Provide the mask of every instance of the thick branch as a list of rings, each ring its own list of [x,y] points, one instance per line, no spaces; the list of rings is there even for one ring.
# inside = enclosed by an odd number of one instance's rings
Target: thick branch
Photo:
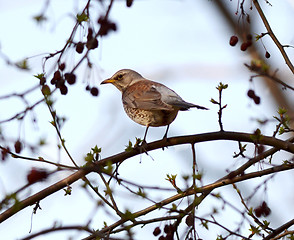
[[[257,143],[252,136],[252,134],[236,132],[212,132],[201,134],[175,137],[153,142],[144,146],[144,151],[150,151],[168,146],[172,146],[184,144],[192,144],[202,142],[221,140],[229,140],[241,142],[250,142],[256,144],[261,144],[275,147],[276,149],[294,153],[294,145],[289,141],[280,140],[273,137],[261,136]],[[0,223],[4,221],[23,209],[43,199],[82,178],[89,173],[95,171],[100,171],[101,168],[110,162],[113,164],[120,163],[129,158],[143,153],[139,146],[131,151],[124,152],[108,157],[96,162],[92,165],[79,170],[75,173],[64,179],[19,202],[17,208],[13,206],[0,215]],[[232,182],[237,181],[245,180],[244,176],[252,178],[258,175],[247,175],[242,176],[239,180],[235,180],[231,182],[223,182],[213,185],[207,189],[203,189],[204,191],[232,183]],[[288,165],[282,166],[285,170],[289,169]],[[175,200],[180,196],[178,196],[166,201]],[[271,174],[270,170],[265,170],[263,171],[270,171],[265,174]]]
[[[293,219],[289,221],[273,231],[273,232],[263,239],[264,240],[269,240],[276,236],[286,229],[292,226],[293,224],[294,226],[294,219]]]

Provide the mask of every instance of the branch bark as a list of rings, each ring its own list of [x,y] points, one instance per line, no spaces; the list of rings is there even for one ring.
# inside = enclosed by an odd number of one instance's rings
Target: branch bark
[[[144,146],[144,151],[139,147],[127,152],[123,152],[100,160],[89,166],[82,168],[73,174],[62,180],[23,200],[18,203],[17,206],[12,206],[1,214],[0,215],[0,223],[4,221],[23,209],[41,200],[84,177],[89,173],[99,171],[110,162],[112,164],[120,163],[129,158],[140,154],[145,151],[147,152],[169,146],[174,146],[184,144],[193,144],[203,142],[222,140],[228,140],[242,142],[250,142],[256,144],[261,144],[274,147],[276,151],[283,150],[287,152],[294,153],[294,144],[290,142],[294,139],[282,140],[273,137],[261,136],[257,143],[252,134],[237,132],[226,132],[222,131],[220,132],[214,132],[192,135],[182,136],[170,138],[158,141],[152,142]],[[213,188],[229,184],[235,181],[241,181],[258,176],[258,174],[248,175],[238,178],[231,182],[228,180],[215,184],[203,188],[203,191],[210,190]],[[177,199],[183,195],[176,195],[167,200],[166,199],[166,204]],[[279,171],[288,170],[283,164],[282,167]],[[268,172],[263,174],[270,174],[273,170],[263,170]],[[190,192],[187,194],[194,194],[194,192]],[[248,162],[243,165],[248,165]]]

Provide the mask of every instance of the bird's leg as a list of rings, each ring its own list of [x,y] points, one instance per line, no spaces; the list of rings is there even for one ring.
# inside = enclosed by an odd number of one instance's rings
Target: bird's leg
[[[143,140],[141,145],[147,144],[146,139],[147,134],[149,127],[149,125],[147,125],[146,128]]]
[[[167,134],[169,129],[169,125],[167,125],[167,128],[165,133],[163,137],[163,140],[165,140],[167,144]],[[164,150],[164,147],[161,149]],[[167,147],[166,146],[166,148],[167,148]]]
[[[147,125],[146,128],[143,140],[137,144],[135,144],[135,147],[138,147],[140,151],[140,154],[144,152],[148,155],[148,153],[145,148],[146,144],[147,146],[146,138],[149,127],[149,125]]]
[[[167,125],[167,128],[165,133],[163,137],[163,139],[167,139],[167,135],[169,128],[170,125]]]

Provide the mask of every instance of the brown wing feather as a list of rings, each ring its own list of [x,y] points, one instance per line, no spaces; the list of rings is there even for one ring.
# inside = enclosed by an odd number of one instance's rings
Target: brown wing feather
[[[135,108],[147,110],[173,110],[173,107],[161,101],[161,93],[157,91],[155,87],[153,87],[155,83],[151,81],[145,80],[136,83],[130,86],[124,91],[122,97],[124,105],[125,104],[130,107]]]

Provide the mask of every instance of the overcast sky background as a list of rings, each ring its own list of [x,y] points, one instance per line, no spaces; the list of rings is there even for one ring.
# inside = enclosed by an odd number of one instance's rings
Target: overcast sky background
[[[170,128],[168,136],[201,133],[219,130],[217,119],[217,106],[210,103],[210,98],[218,99],[218,93],[215,88],[219,82],[228,83],[230,87],[224,91],[223,102],[229,104],[223,115],[224,130],[252,132],[259,126],[253,118],[270,118],[276,114],[268,90],[256,81],[251,85],[248,80],[250,75],[243,64],[250,60],[238,47],[229,46],[229,37],[234,34],[217,12],[212,1],[172,1],[135,1],[131,8],[125,8],[125,1],[115,2],[109,18],[117,23],[118,30],[99,40],[100,47],[91,54],[94,67],[89,79],[87,70],[83,66],[77,70],[78,83],[70,88],[67,96],[55,96],[58,100],[55,107],[61,115],[66,116],[68,120],[61,131],[69,149],[78,163],[83,165],[83,157],[96,144],[102,148],[102,157],[106,157],[124,150],[129,140],[134,142],[136,137],[143,137],[145,128],[131,121],[124,113],[121,102],[121,95],[115,87],[108,85],[99,86],[101,81],[122,68],[132,68],[147,78],[163,83],[174,90],[187,101],[208,107],[210,111],[193,110],[180,113]],[[86,1],[52,1],[47,13],[50,21],[38,27],[31,17],[41,12],[43,2],[34,0],[26,1],[8,1],[0,0],[0,50],[13,61],[18,61],[26,57],[61,49],[70,33],[74,23],[73,17],[67,14],[83,7]],[[146,155],[131,159],[120,167],[120,176],[143,184],[158,185],[165,187],[171,187],[164,179],[167,173],[180,175],[191,174],[191,151],[189,146],[181,146],[149,153],[155,161]],[[64,193],[60,191],[41,202],[42,211],[33,217],[33,233],[52,226],[54,221],[69,224],[83,224],[95,213],[91,227],[96,228],[106,218],[103,211],[94,212],[95,206],[92,200],[80,187],[81,182],[73,184],[73,194],[69,197],[63,197]],[[204,183],[209,183],[223,176],[227,169],[243,162],[233,163],[231,157],[234,151],[238,151],[236,143],[213,142],[197,145],[197,159],[200,170],[204,172]],[[56,148],[57,139],[54,130],[49,124],[50,118],[48,110],[43,105],[36,108],[37,124],[30,124],[30,116],[21,127],[17,123],[5,124],[5,133],[13,138],[20,136],[33,144],[37,141],[36,137],[42,136],[47,138],[49,143],[40,154],[47,159],[58,159]],[[271,183],[266,197],[260,192],[260,199],[255,199],[256,205],[265,198],[273,209],[273,213],[268,219],[278,226],[293,217],[294,209],[285,204],[275,205],[277,201],[290,202],[294,200],[292,192],[280,187],[281,182],[293,181],[293,176],[281,172]],[[20,92],[38,83],[32,75],[42,71],[40,61],[42,55],[28,60],[33,71],[24,73],[6,65],[4,61],[0,60],[0,96],[13,92]],[[25,183],[27,173],[33,166],[49,168],[48,166],[15,159],[0,163],[0,197],[17,189]],[[293,21],[293,6],[287,1],[279,2],[279,6],[273,1],[273,8],[264,6],[264,10],[271,22],[274,31],[284,43],[293,44],[293,34],[283,27]],[[6,239],[16,239],[27,235],[30,228],[32,207],[26,209],[0,225],[1,238]],[[20,100],[0,101],[1,112],[0,117],[4,119],[23,107]],[[271,49],[272,58],[268,61],[277,62],[278,66],[285,69],[284,62],[276,49],[272,47],[271,42],[265,39],[263,43]],[[262,98],[262,103],[257,106],[245,95],[252,85]],[[154,141],[162,138],[166,128],[151,128],[146,141]],[[122,200],[128,199],[128,204],[121,201],[123,206],[137,210],[144,207],[141,203],[137,204],[128,194],[121,193]],[[96,99],[84,90],[87,81],[99,87],[100,94]],[[154,226],[138,229],[137,239],[150,239]],[[241,203],[230,186],[221,191],[228,194],[223,196],[237,205]],[[211,199],[199,209],[199,215],[205,215],[213,205],[219,203]],[[36,239],[61,239],[69,233],[50,234]],[[72,65],[77,60],[75,54],[68,54],[65,60],[67,65]],[[49,182],[36,184],[32,189],[35,191],[57,180],[53,177]],[[257,183],[251,185],[239,184],[249,195]],[[199,227],[199,234],[203,231],[207,240],[216,235],[214,231],[206,232]],[[30,102],[40,98],[41,94],[37,92],[29,95]],[[155,199],[161,199],[171,193],[157,193]],[[273,128],[268,127],[261,130],[270,135]],[[64,153],[61,157],[64,163],[71,164]],[[228,209],[231,219],[226,220],[234,222],[234,212]],[[235,2],[227,1],[233,8],[237,7]],[[60,178],[69,173],[59,173]],[[260,32],[266,32],[261,24]],[[74,240],[83,236],[78,234]],[[98,176],[91,175],[92,180]]]

